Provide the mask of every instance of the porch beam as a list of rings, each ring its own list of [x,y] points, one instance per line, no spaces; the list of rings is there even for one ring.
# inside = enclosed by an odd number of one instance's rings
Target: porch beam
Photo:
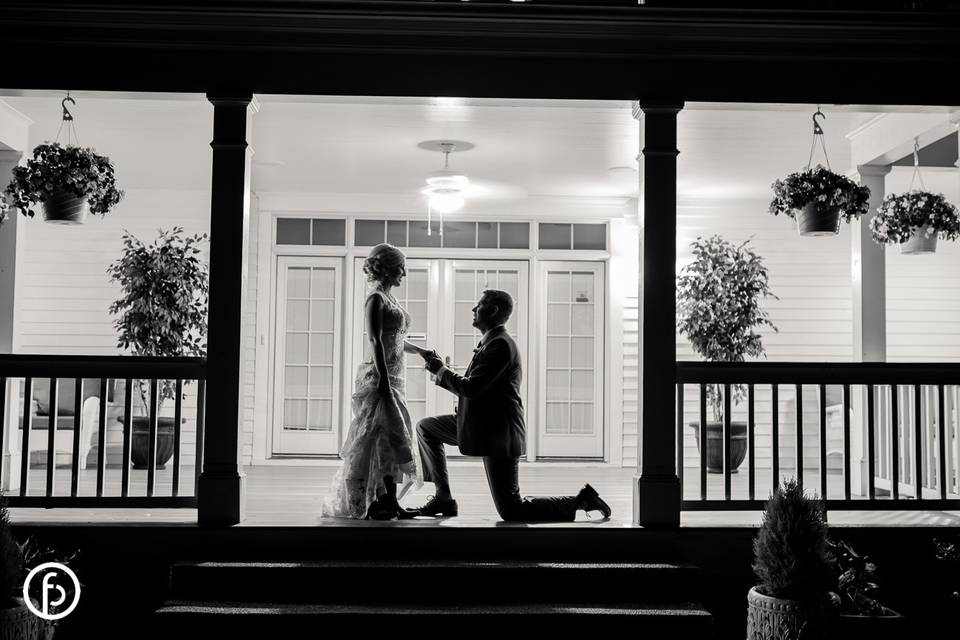
[[[641,101],[643,140],[642,156],[643,194],[641,249],[643,270],[640,291],[642,351],[641,355],[642,379],[638,401],[641,405],[639,430],[639,475],[635,476],[634,519],[640,525],[650,527],[679,527],[681,497],[675,459],[675,411],[674,404],[676,368],[675,335],[676,314],[675,293],[677,202],[676,188],[677,170],[677,115],[683,106],[683,102],[647,103]]]
[[[212,189],[210,223],[210,279],[208,329],[208,381],[206,386],[205,435],[203,466],[198,483],[198,520],[201,525],[223,526],[236,524],[243,520],[245,508],[245,475],[240,464],[242,320],[246,247],[249,227],[250,160],[251,150],[248,143],[250,128],[252,93],[207,94],[214,108],[213,129]]]

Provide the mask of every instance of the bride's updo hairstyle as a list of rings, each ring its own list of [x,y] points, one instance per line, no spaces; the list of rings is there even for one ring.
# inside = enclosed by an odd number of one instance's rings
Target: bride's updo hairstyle
[[[382,243],[373,247],[363,264],[363,271],[370,282],[381,284],[394,276],[405,263],[405,254],[396,247],[386,243]]]

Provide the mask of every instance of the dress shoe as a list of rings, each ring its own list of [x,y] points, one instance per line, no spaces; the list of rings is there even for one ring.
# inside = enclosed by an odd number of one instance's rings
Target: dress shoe
[[[381,498],[373,502],[368,509],[365,519],[380,520],[391,520],[395,519],[402,520],[413,519],[421,515],[418,509],[406,509],[400,506],[398,502],[387,499]]]
[[[587,512],[592,511],[600,511],[604,518],[610,518],[612,511],[608,504],[602,499],[599,496],[595,489],[589,484],[585,484],[576,497],[577,505],[577,509],[581,509]]]
[[[453,517],[458,515],[458,506],[456,501],[451,498],[439,499],[435,496],[431,496],[427,503],[417,510],[418,514],[424,516],[434,516]]]

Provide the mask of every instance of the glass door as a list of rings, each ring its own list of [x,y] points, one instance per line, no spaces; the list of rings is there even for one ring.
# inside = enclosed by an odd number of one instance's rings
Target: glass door
[[[341,309],[339,293],[342,289],[341,260],[336,258],[296,257],[280,256],[278,260],[275,347],[273,452],[277,454],[336,454],[339,446],[341,389],[340,378]]]
[[[539,402],[538,457],[566,457],[603,458],[604,340],[604,264],[591,262],[542,262],[538,280],[541,292],[540,353]]]

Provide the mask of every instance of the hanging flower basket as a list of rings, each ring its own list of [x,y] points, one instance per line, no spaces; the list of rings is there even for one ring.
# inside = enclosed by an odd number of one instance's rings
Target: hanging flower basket
[[[3,193],[12,198],[12,206],[18,208],[25,216],[34,217],[36,205],[42,205],[46,221],[63,224],[81,224],[85,218],[86,211],[103,216],[122,199],[123,192],[117,189],[113,166],[107,157],[96,154],[93,149],[70,145],[64,146],[56,142],[38,145],[33,151],[33,155],[26,165],[14,167],[12,179]]]
[[[774,215],[782,214],[797,220],[799,235],[804,236],[837,235],[840,221],[849,222],[867,212],[870,191],[868,187],[857,184],[849,178],[835,173],[819,164],[813,168],[790,174],[784,178],[776,180],[772,186],[774,197],[769,206],[769,212]]]
[[[960,216],[956,207],[945,199],[943,194],[915,190],[905,193],[888,195],[870,222],[873,240],[881,244],[900,244],[902,254],[929,254],[935,252],[938,238],[946,240],[956,240],[960,235]]]

